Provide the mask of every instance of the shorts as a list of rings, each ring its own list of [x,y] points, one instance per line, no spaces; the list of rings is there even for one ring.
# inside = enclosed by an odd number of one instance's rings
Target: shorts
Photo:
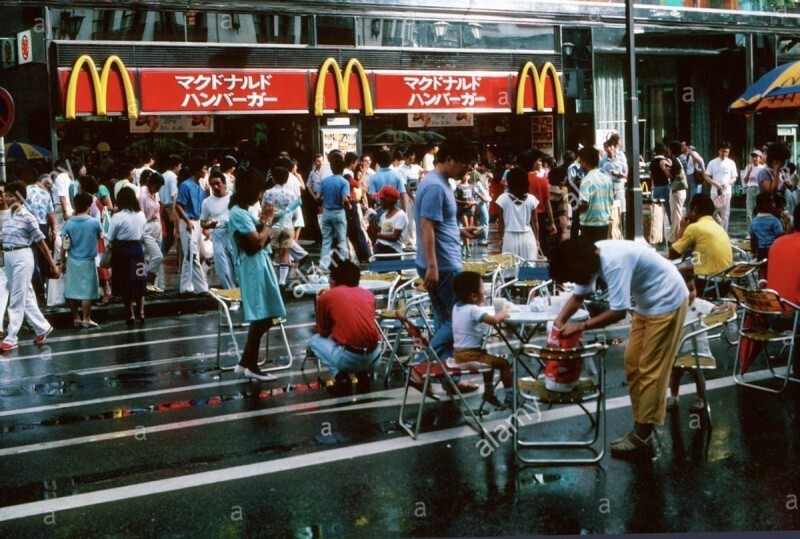
[[[470,208],[471,209],[463,209],[459,208],[457,211],[457,218],[459,219],[466,216],[467,217],[474,217],[474,209]]]
[[[270,247],[273,249],[287,249],[291,248],[294,241],[293,236],[293,229],[281,230],[273,228],[270,233]]]
[[[484,350],[480,349],[460,349],[455,351],[454,358],[456,364],[479,363],[490,366],[495,369],[502,369],[503,367],[508,365],[508,361],[502,357],[490,354]]]

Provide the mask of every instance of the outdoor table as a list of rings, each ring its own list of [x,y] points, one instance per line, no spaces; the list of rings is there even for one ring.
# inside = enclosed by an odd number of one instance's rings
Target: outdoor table
[[[373,292],[385,291],[391,289],[392,281],[372,280],[364,280],[359,282],[359,287],[360,287]],[[307,283],[296,286],[296,290],[299,290],[302,294],[307,296],[311,295],[315,296],[321,289],[329,288],[329,283]]]

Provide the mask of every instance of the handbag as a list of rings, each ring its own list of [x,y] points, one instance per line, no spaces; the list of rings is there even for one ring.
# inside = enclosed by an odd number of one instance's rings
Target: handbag
[[[57,279],[50,279],[47,281],[46,304],[49,307],[65,304],[66,302],[65,293],[66,285],[65,276],[62,276]]]
[[[111,267],[112,251],[112,247],[109,243],[105,248],[101,259],[99,263],[99,267],[104,269],[108,269]]]
[[[718,191],[718,194],[712,197],[712,200],[714,204],[715,208],[719,209],[723,208],[728,204],[727,199],[723,191]]]
[[[685,174],[682,170],[681,173],[674,178],[670,184],[671,192],[675,193],[678,192],[683,191],[688,189],[688,184],[687,179]]]

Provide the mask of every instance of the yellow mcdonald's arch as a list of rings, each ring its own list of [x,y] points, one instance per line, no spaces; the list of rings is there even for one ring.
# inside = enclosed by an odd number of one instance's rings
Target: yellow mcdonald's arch
[[[535,95],[535,110],[540,111],[544,110],[545,84],[548,73],[552,77],[556,102],[556,110],[558,114],[564,114],[564,103],[561,83],[555,68],[552,63],[548,62],[543,65],[541,72],[539,72],[532,62],[527,62],[520,73],[517,86],[516,102],[516,106],[515,110],[516,114],[523,114],[524,110],[524,99],[527,79],[532,75]]]
[[[354,70],[358,73],[362,87],[365,115],[373,116],[373,104],[369,82],[363,67],[357,59],[352,59],[347,62],[343,75],[336,59],[328,58],[322,65],[318,74],[315,91],[314,112],[315,116],[322,116],[324,107],[324,91],[327,72],[332,69],[335,80],[339,105],[339,112],[345,115],[348,111],[349,87],[351,75]]]
[[[134,119],[138,117],[138,107],[133,87],[127,69],[119,57],[115,55],[109,56],[105,62],[101,73],[98,77],[97,67],[92,58],[86,54],[77,59],[74,65],[69,79],[66,96],[66,102],[65,119],[76,119],[76,106],[78,78],[82,67],[87,66],[92,81],[96,103],[96,115],[101,116],[107,115],[107,91],[109,75],[112,67],[116,66],[123,82],[127,105],[128,117]]]

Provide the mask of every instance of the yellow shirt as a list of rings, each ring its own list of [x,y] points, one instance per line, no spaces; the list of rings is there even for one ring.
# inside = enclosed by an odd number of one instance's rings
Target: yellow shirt
[[[696,222],[689,225],[681,238],[672,245],[673,249],[679,253],[685,254],[691,249],[695,275],[711,275],[724,270],[732,266],[732,249],[729,237],[723,228],[710,216],[703,216]]]

